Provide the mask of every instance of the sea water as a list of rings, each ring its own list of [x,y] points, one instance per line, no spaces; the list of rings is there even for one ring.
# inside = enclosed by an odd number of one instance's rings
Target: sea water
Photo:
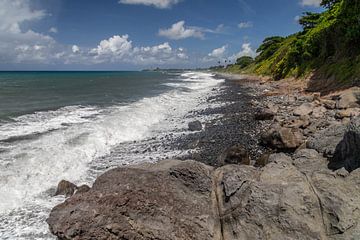
[[[54,198],[53,194],[59,181],[65,179],[78,184],[92,184],[98,175],[113,167],[144,162],[154,162],[167,157],[173,157],[181,153],[161,147],[160,141],[165,141],[161,137],[170,133],[178,134],[186,132],[186,116],[192,111],[207,106],[206,99],[222,81],[205,72],[0,72],[0,239],[55,239],[49,232],[46,219],[52,207],[65,200],[61,195]],[[155,145],[160,146],[153,150],[148,148]]]

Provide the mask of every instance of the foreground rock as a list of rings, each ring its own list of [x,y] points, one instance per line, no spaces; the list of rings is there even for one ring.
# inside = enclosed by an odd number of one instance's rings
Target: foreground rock
[[[348,174],[337,174],[326,168],[327,160],[314,150],[305,149],[297,152],[292,159],[284,154],[274,154],[269,157],[269,164],[261,169],[244,165],[229,165],[216,169],[197,162],[189,161],[164,161],[154,165],[147,164],[133,167],[114,169],[99,177],[89,192],[76,194],[53,209],[48,219],[51,232],[61,239],[207,239],[221,240],[254,239],[360,239],[360,188],[360,168]]]
[[[53,209],[47,221],[49,223],[51,232],[61,239],[195,239],[220,239],[220,228],[216,228],[218,219],[214,206],[214,198],[212,198],[212,181],[211,176],[212,168],[200,163],[193,162],[164,161],[156,165],[145,165],[129,168],[118,168],[110,171],[99,177],[94,184],[91,190],[85,193],[75,195],[62,204]]]

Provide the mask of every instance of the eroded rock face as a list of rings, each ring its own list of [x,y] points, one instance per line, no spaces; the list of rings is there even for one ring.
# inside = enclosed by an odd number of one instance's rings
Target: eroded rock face
[[[217,218],[217,213],[213,211],[212,186],[211,172],[212,168],[196,162],[164,161],[156,165],[147,164],[128,168],[119,168],[109,171],[98,178],[91,189],[84,193],[76,194],[63,203],[53,209],[47,221],[50,227],[51,232],[61,239],[191,239],[218,239],[215,229]]]
[[[333,158],[330,159],[329,168],[336,170],[343,168],[350,172],[360,167],[360,130],[355,127],[349,129],[345,134],[341,142],[337,146]]]
[[[311,103],[303,103],[301,106],[297,107],[294,111],[294,115],[297,116],[303,116],[308,115],[312,113],[314,109],[314,105]]]
[[[259,121],[272,120],[274,118],[275,114],[275,112],[268,108],[264,108],[266,109],[263,109],[257,113],[256,113],[254,117],[256,121],[257,120]]]
[[[164,161],[154,165],[148,164],[111,170],[98,178],[93,186],[88,192],[76,194],[53,209],[47,221],[52,232],[60,239],[193,239],[219,240],[306,239],[336,240],[341,239],[360,239],[360,169],[344,174],[327,170],[327,159],[313,149],[304,149],[296,152],[292,158],[285,154],[273,154],[269,156],[269,163],[261,169],[244,165],[227,165],[217,169],[192,161]]]

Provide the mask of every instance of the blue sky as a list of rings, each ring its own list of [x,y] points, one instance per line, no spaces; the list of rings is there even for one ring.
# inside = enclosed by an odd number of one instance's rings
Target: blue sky
[[[295,19],[305,11],[321,11],[318,0],[274,0],[270,1],[256,0],[94,0],[0,0],[0,22],[0,70],[133,70],[154,67],[202,67],[214,64],[219,60],[232,59],[245,55],[255,56],[255,50],[266,36],[288,35],[301,29]]]

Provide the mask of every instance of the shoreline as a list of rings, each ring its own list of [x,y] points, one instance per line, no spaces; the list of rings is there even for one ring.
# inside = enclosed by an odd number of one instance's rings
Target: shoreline
[[[53,234],[62,239],[118,238],[131,239],[265,239],[355,239],[359,237],[360,228],[358,207],[360,203],[358,187],[360,176],[359,148],[360,130],[360,109],[356,97],[360,89],[354,88],[332,95],[321,97],[319,93],[305,93],[302,86],[287,81],[273,82],[234,77],[225,81],[219,94],[209,101],[225,103],[216,108],[195,112],[196,116],[218,114],[222,117],[206,122],[204,130],[184,136],[172,143],[175,148],[190,149],[190,145],[199,149],[177,160],[164,160],[157,163],[115,168],[105,173],[96,180],[93,187],[75,194],[53,209],[47,221]],[[184,160],[190,158],[197,161]]]

